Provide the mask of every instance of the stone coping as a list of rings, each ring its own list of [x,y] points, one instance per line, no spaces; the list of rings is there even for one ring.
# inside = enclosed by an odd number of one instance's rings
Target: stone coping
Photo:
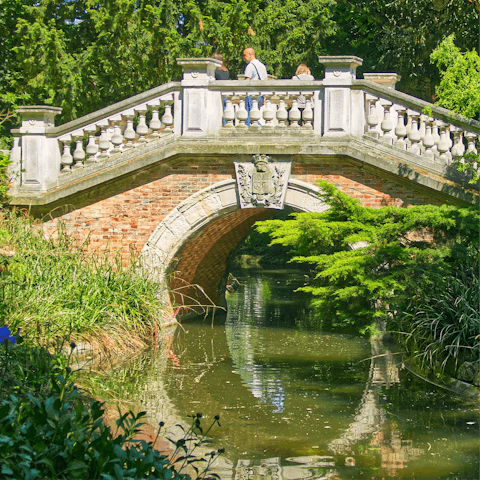
[[[461,203],[478,204],[480,185],[469,185],[467,179],[453,167],[449,168],[442,165],[420,161],[421,157],[406,151],[400,150],[367,136],[357,137],[352,136],[334,137],[304,136],[292,137],[236,135],[228,136],[211,136],[207,138],[195,139],[177,138],[172,134],[147,143],[137,148],[113,156],[105,162],[89,165],[81,169],[60,176],[59,180],[44,191],[33,191],[23,187],[11,191],[11,205],[47,205],[64,200],[80,191],[84,191],[144,168],[168,161],[169,158],[180,155],[191,155],[195,156],[226,155],[238,160],[253,154],[264,153],[285,158],[297,155],[322,158],[334,157],[349,158],[353,163],[358,162],[382,172],[394,176],[397,182],[408,181],[411,186],[416,183],[431,190],[431,195],[449,196]]]

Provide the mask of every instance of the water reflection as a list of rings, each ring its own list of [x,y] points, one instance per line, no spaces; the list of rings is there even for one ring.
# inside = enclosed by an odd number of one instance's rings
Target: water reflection
[[[275,406],[274,413],[280,413],[284,411],[285,393],[280,376],[279,368],[268,366],[255,361],[255,351],[254,344],[259,336],[258,330],[264,325],[266,317],[266,308],[271,296],[271,292],[265,279],[258,277],[251,282],[248,287],[241,289],[236,298],[231,299],[225,324],[225,333],[230,354],[236,371],[238,371],[244,383],[249,389],[254,397],[264,403]]]
[[[316,332],[305,328],[304,319],[310,314],[301,297],[291,293],[303,280],[303,275],[281,275],[278,271],[238,277],[243,286],[231,297],[228,316],[222,320],[217,317],[213,328],[200,320],[177,329],[171,343],[163,355],[153,352],[133,363],[128,376],[134,378],[138,399],[146,406],[152,424],[163,420],[171,427],[178,421],[188,424],[187,415],[202,411],[207,423],[216,413],[221,415],[222,428],[211,431],[216,446],[227,448],[226,460],[217,469],[222,479],[302,478],[377,479],[387,478],[472,480],[478,478],[478,412],[460,400],[399,370],[395,357],[378,342],[371,343],[361,338],[329,332]]]

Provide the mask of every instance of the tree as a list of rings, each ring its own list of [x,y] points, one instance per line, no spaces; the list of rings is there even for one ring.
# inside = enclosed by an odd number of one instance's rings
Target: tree
[[[355,54],[364,59],[363,66],[358,71],[381,72],[393,71],[401,75],[402,79],[397,86],[400,90],[429,101],[433,101],[434,89],[439,79],[437,70],[430,62],[430,56],[434,49],[440,44],[444,37],[456,32],[459,40],[458,46],[462,49],[474,49],[478,44],[478,14],[469,1],[463,0],[393,0],[388,2],[365,0],[354,1],[337,0],[333,18],[339,26],[336,35],[332,40],[330,52],[335,51],[339,54]]]
[[[436,105],[446,108],[453,112],[472,118],[478,116],[480,108],[480,57],[473,49],[462,53],[454,43],[456,35],[452,34],[444,39],[440,45],[432,52],[431,62],[437,65],[440,73],[440,83],[435,89],[437,97]],[[479,156],[471,153],[457,161],[457,169],[462,170],[470,170],[473,174],[470,183],[475,183],[480,179],[478,167]]]
[[[432,52],[431,58],[431,62],[437,65],[440,72],[440,84],[436,86],[435,91],[437,98],[436,105],[446,108],[456,113],[472,118],[478,116],[480,105],[480,58],[475,50],[470,50],[463,53],[460,50],[455,44],[455,35],[453,34],[444,39],[440,45]]]
[[[423,290],[455,271],[457,261],[469,255],[478,256],[478,234],[479,212],[474,208],[446,205],[438,206],[426,205],[403,208],[390,206],[377,209],[362,206],[358,200],[352,199],[325,181],[321,181],[321,197],[331,208],[323,213],[296,213],[291,220],[267,220],[256,224],[259,231],[270,235],[273,244],[279,243],[291,249],[292,261],[310,265],[315,274],[311,284],[300,289],[313,294],[312,304],[320,321],[338,326],[355,325],[361,332],[369,328],[376,318],[386,318],[390,313],[402,311],[404,306],[416,293],[421,280]]]

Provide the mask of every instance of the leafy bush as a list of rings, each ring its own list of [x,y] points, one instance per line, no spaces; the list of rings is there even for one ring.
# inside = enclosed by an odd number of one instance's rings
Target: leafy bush
[[[173,442],[176,446],[174,461],[154,449],[155,441],[135,440],[135,436],[140,430],[145,412],[123,414],[116,422],[118,429],[115,433],[103,423],[103,404],[97,401],[88,401],[81,391],[72,384],[72,370],[64,365],[70,359],[60,356],[52,356],[46,352],[36,357],[25,344],[13,347],[7,339],[0,347],[3,374],[1,378],[2,392],[12,392],[0,402],[0,449],[1,479],[95,479],[116,480],[157,479],[161,480],[190,479],[189,475],[181,472],[189,465],[197,472],[197,478],[205,478],[209,468],[221,451],[213,451],[208,458],[196,457],[192,452],[207,441],[200,425],[200,415],[196,415],[184,438]],[[36,381],[31,384],[26,376],[32,366],[37,373]],[[219,422],[217,416],[212,425]]]
[[[316,272],[309,284],[299,289],[312,294],[316,317],[327,324],[332,324],[336,327],[354,326],[361,332],[367,332],[378,318],[390,321],[419,290],[430,292],[432,301],[437,298],[432,287],[438,280],[452,275],[459,261],[469,253],[478,258],[479,213],[477,208],[451,205],[418,205],[405,208],[390,206],[376,209],[362,206],[358,200],[349,197],[324,180],[320,184],[323,191],[320,195],[331,208],[323,213],[296,213],[288,220],[267,220],[256,224],[259,231],[270,236],[272,245],[279,244],[290,249],[291,261],[309,265]]]

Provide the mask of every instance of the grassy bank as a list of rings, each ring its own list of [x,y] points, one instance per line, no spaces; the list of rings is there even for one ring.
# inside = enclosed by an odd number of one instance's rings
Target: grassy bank
[[[44,237],[41,225],[27,216],[5,210],[0,213],[0,313],[5,324],[15,331],[20,327],[23,338],[36,338],[51,346],[60,344],[65,341],[88,341],[98,348],[121,349],[148,345],[152,341],[154,332],[160,327],[161,312],[163,308],[159,296],[159,285],[147,280],[137,269],[134,258],[126,268],[119,259],[112,262],[110,252],[95,254],[85,254],[85,244],[79,244],[60,227],[57,237],[52,239]]]

